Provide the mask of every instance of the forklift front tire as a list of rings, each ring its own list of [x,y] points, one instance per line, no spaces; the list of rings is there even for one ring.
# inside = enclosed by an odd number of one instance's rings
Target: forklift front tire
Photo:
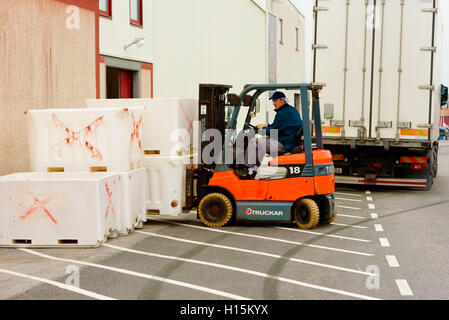
[[[317,204],[314,200],[310,199],[301,199],[296,205],[294,211],[294,215],[295,221],[297,225],[300,229],[305,229],[305,230],[314,228],[318,225],[320,217],[319,208]]]
[[[212,193],[205,196],[201,201],[198,207],[198,214],[202,222],[207,226],[213,228],[219,228],[227,224],[231,220],[233,213],[233,208],[231,200],[226,196],[220,193]]]

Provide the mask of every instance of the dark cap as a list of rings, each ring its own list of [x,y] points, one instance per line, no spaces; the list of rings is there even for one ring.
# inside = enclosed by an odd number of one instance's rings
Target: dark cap
[[[271,100],[285,98],[286,98],[285,94],[283,92],[277,91],[268,99]]]

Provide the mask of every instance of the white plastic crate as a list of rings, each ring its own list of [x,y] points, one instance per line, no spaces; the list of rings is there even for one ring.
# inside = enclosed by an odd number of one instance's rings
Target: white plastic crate
[[[118,236],[119,214],[121,210],[121,178],[119,174],[103,173],[19,173],[0,178],[0,246],[21,246],[44,247],[67,246],[98,246],[109,238]]]
[[[142,157],[142,164],[147,170],[147,183],[146,206],[148,214],[153,214],[177,216],[182,214],[182,209],[186,203],[185,188],[186,190],[186,168],[192,166],[193,160],[193,155],[175,156],[167,156],[151,155]]]
[[[143,108],[118,108],[88,109],[84,108],[72,109],[55,109],[31,110],[27,112],[29,127],[28,133],[31,163],[31,170],[37,172],[57,171],[74,172],[104,171],[113,172],[124,172],[141,167],[140,159],[143,153],[142,137],[143,133]]]
[[[120,222],[119,235],[127,235],[136,228],[141,228],[147,220],[146,213],[146,191],[147,187],[146,174],[146,168],[142,168],[129,172],[121,173],[122,193],[122,209],[120,215]]]
[[[144,118],[144,124],[143,149],[148,154],[173,155],[186,155],[196,151],[194,132],[194,127],[198,122],[198,99],[164,98],[157,98],[155,99],[88,99],[86,102],[88,108],[111,107],[118,107],[122,108],[136,106],[145,107]]]

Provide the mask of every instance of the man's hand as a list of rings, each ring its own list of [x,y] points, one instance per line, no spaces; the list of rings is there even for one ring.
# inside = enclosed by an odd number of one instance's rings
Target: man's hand
[[[260,124],[256,126],[257,128],[257,129],[261,130],[269,126],[267,125],[269,124]]]

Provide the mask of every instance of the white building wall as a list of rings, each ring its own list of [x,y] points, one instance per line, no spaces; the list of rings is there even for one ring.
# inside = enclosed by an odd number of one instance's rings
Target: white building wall
[[[307,82],[306,73],[306,49],[305,45],[306,27],[306,21],[304,16],[291,1],[287,0],[275,1],[271,0],[267,0],[267,11],[276,17],[277,23],[277,64],[276,69],[277,83],[296,83]],[[268,105],[268,122],[271,123],[275,116],[274,108],[270,102]],[[289,101],[289,104],[294,106],[294,94],[300,92],[284,91]],[[282,36],[283,44],[279,43],[281,39],[280,34],[280,19],[283,19]],[[296,27],[299,31],[298,40],[298,50],[296,50]],[[266,99],[268,95],[264,95]]]
[[[143,0],[143,27],[136,26],[130,24],[130,4],[128,0],[112,0],[112,19],[106,17],[100,16],[100,21],[99,25],[100,31],[100,54],[113,57],[131,60],[151,63],[153,60],[153,52],[152,43],[153,32],[152,28],[153,24],[153,0]],[[137,38],[145,37],[146,43],[140,48],[134,45],[125,50],[124,46],[129,44]]]
[[[265,83],[266,73],[265,59],[266,55],[265,44],[265,13],[256,3],[250,0],[191,0],[187,1],[171,0],[154,0],[154,7],[153,24],[155,33],[154,42],[155,57],[154,62],[154,85],[156,97],[181,97],[198,98],[199,83],[209,83],[230,84],[234,86],[233,92],[240,93],[244,85],[248,83]]]

